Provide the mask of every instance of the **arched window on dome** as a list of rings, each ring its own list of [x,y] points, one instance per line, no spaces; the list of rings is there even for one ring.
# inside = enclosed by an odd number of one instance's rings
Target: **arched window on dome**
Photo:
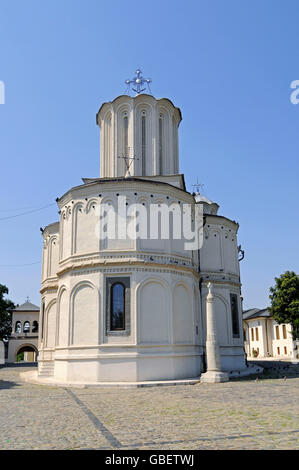
[[[32,333],[37,333],[38,331],[38,321],[33,321],[32,328]]]
[[[30,332],[30,325],[29,321],[25,321],[23,329],[23,332],[26,333]]]
[[[15,333],[21,333],[22,331],[22,326],[20,321],[17,321],[15,325]]]
[[[141,118],[141,147],[142,167],[142,174],[143,176],[146,175],[146,114],[147,113],[143,112]]]
[[[125,330],[125,288],[124,284],[119,282],[115,282],[111,287],[111,295],[110,297],[111,301],[110,312],[111,310],[110,321],[110,331],[117,330]]]
[[[162,175],[163,173],[163,160],[164,156],[163,139],[163,116],[164,115],[160,114],[159,119],[159,174]]]
[[[123,152],[124,156],[127,156],[128,150],[128,117],[125,113],[123,120]]]

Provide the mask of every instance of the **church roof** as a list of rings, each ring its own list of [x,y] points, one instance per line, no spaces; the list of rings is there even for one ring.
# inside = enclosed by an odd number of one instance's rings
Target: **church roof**
[[[57,198],[57,202],[59,206],[63,206],[63,201],[65,197],[73,191],[90,186],[101,184],[118,183],[122,182],[128,184],[126,183],[138,182],[151,184],[169,186],[167,187],[192,195],[186,189],[185,182],[183,173],[176,175],[163,175],[164,177],[173,176],[177,176],[181,178],[182,183],[183,187],[181,188],[172,184],[165,182],[167,181],[163,181],[152,179],[148,179],[147,177],[139,176],[141,177],[136,176],[124,177],[125,176],[118,177],[96,178],[82,178],[84,184],[73,187],[64,194],[59,198]]]
[[[157,101],[168,101],[177,111],[179,115],[180,119],[181,122],[182,118],[182,114],[180,108],[176,107],[173,103],[169,98],[156,98],[152,95],[150,95],[146,93],[142,93],[135,96],[135,97],[128,95],[120,95],[115,98],[111,101],[106,102],[102,103],[102,104],[96,116],[98,118],[99,113],[100,113],[104,106],[108,104],[112,104],[117,101],[123,98],[127,98],[133,100],[139,100],[143,97],[145,96]]]
[[[243,320],[253,319],[254,318],[267,317],[271,317],[271,315],[268,309],[264,309],[252,308],[254,309],[250,309],[243,311]]]
[[[205,202],[209,204],[215,204],[214,202],[209,199],[205,196],[199,193],[197,193],[195,197],[196,202]]]
[[[28,301],[25,302],[25,303],[17,307],[13,310],[14,312],[17,311],[28,311],[32,312],[33,311],[39,311],[40,309],[41,308],[37,306]]]

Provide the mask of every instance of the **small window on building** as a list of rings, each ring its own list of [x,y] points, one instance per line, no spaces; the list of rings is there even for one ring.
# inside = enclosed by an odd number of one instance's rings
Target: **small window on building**
[[[283,335],[283,339],[287,339],[287,336],[286,325],[283,324],[282,327]]]
[[[18,334],[22,332],[22,326],[20,321],[17,321],[15,325],[15,333],[19,333]]]
[[[124,156],[127,156],[128,154],[128,117],[126,116],[124,116],[123,125],[123,152]]]
[[[279,328],[278,324],[275,328],[276,332],[276,339],[280,339]]]
[[[164,151],[163,146],[163,115],[160,115],[159,120],[159,174],[162,175],[163,173],[163,156]]]
[[[277,354],[280,355],[280,347],[277,347]]]
[[[259,334],[258,327],[255,328],[256,334],[256,341],[260,340],[259,339]]]
[[[24,323],[23,332],[26,333],[30,332],[30,325],[29,321],[27,321]]]
[[[38,321],[33,321],[32,327],[32,331],[33,333],[37,333],[38,331]]]
[[[230,294],[231,306],[232,325],[232,329],[233,337],[239,338],[240,336],[239,322],[238,303],[238,299],[236,294]]]
[[[125,330],[125,286],[121,283],[114,283],[111,288],[111,302],[110,329],[111,331],[116,330]]]
[[[285,345],[284,350],[284,354],[287,355],[287,347]]]
[[[112,277],[106,279],[106,294],[107,298],[106,303],[106,333],[109,335],[128,335],[130,328],[130,277]]]
[[[253,342],[254,340],[254,328],[251,328],[251,338]]]
[[[146,117],[144,113],[141,118],[141,129],[142,147],[141,151],[142,165],[142,175],[145,175],[146,173]]]

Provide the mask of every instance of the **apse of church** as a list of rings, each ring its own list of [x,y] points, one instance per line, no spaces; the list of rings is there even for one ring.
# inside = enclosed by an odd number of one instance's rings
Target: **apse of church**
[[[179,173],[178,129],[182,118],[181,111],[167,98],[156,99],[149,91],[137,85],[147,84],[139,69],[133,81],[137,96],[128,93],[102,105],[95,119],[100,129],[100,177],[83,178],[83,184],[71,188],[57,200],[60,219],[43,229],[43,258],[39,339],[39,358],[38,375],[40,379],[48,378],[57,383],[83,383],[120,382],[133,383],[154,381],[197,380],[205,370],[207,346],[207,307],[208,283],[213,283],[213,295],[209,297],[211,317],[208,328],[217,346],[218,377],[230,371],[243,371],[245,367],[241,321],[240,279],[237,238],[238,223],[218,214],[219,205],[199,194],[195,196],[186,190],[184,175]],[[181,239],[158,237],[116,238],[106,237],[99,209],[105,207],[102,216],[106,217],[118,207],[121,200],[125,200],[125,218],[130,220],[140,213],[148,214],[153,205],[162,210],[189,207],[193,214],[198,207],[204,215],[203,242],[201,249],[188,249]],[[133,204],[137,205],[138,211],[128,213]]]

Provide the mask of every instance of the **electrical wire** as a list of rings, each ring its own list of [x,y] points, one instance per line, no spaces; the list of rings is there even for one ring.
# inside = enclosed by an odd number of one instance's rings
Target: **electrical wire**
[[[2,267],[18,267],[29,266],[36,265],[41,263],[39,260],[38,262],[28,263],[17,265],[19,264],[13,265],[0,265],[0,269]]]
[[[1,216],[0,221],[5,220],[6,220],[22,216],[46,209],[52,206],[56,205],[56,203],[51,203],[51,204],[35,209],[18,214],[17,214],[10,216],[2,217]]]

